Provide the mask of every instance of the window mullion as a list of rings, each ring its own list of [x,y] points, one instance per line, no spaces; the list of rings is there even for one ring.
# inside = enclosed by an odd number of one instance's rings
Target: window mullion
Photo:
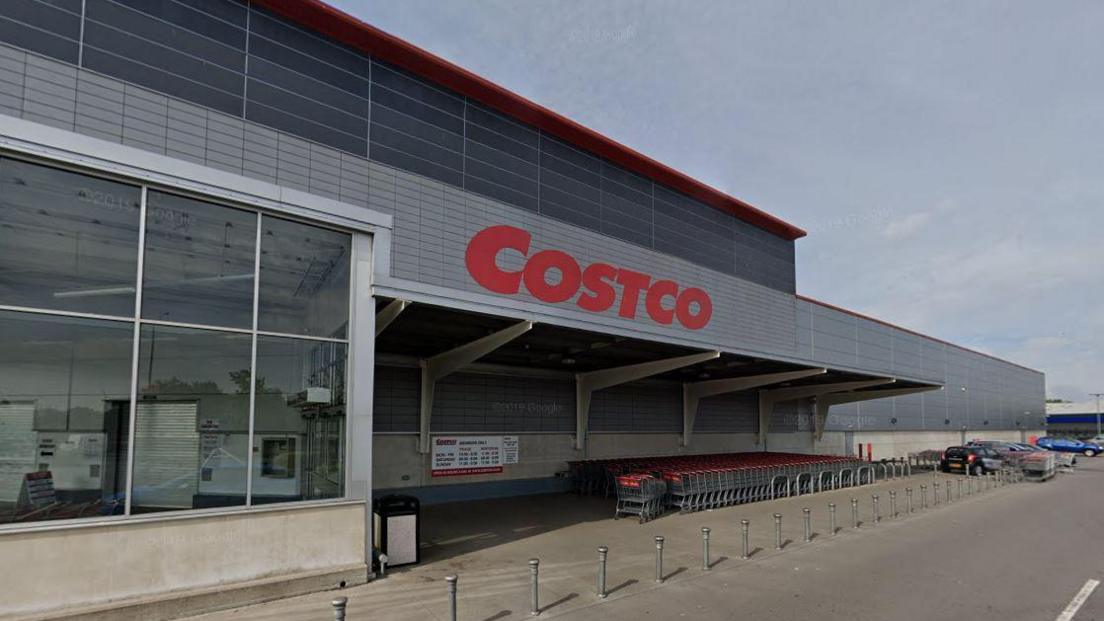
[[[259,306],[260,266],[262,231],[262,215],[258,212],[255,242],[253,303],[250,374],[250,383],[246,466],[246,506],[252,506],[253,469],[254,453],[253,449],[254,443],[256,405],[258,328]]]
[[[135,450],[136,424],[141,325],[140,321],[142,302],[145,238],[148,188],[144,185],[141,189],[140,200],[138,241],[138,255],[137,260],[132,351],[132,361],[130,391],[130,407],[128,428],[125,507],[124,514],[130,516],[132,508],[133,483]]]

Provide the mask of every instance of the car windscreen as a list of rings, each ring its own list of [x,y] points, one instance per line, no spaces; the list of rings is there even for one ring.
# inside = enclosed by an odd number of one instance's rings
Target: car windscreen
[[[968,448],[964,447],[951,447],[946,450],[945,454],[947,458],[959,458],[967,456],[970,452]]]

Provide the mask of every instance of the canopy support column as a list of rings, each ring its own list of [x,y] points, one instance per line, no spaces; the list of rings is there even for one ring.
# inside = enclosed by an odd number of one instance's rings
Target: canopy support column
[[[683,425],[682,446],[688,446],[692,435],[700,400],[707,397],[750,389],[768,385],[828,373],[825,368],[815,368],[786,372],[782,372],[734,378],[721,379],[683,383]]]
[[[577,421],[575,450],[585,451],[587,434],[589,423],[589,413],[592,393],[598,390],[641,379],[720,357],[720,352],[712,351],[618,367],[576,374],[576,415]]]
[[[423,455],[430,451],[430,431],[435,385],[438,380],[481,358],[532,329],[534,321],[523,321],[471,342],[420,361],[421,373],[420,402],[420,427],[419,450]]]

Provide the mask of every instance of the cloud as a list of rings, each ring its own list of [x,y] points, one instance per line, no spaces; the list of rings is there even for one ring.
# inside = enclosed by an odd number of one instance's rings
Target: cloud
[[[903,218],[892,221],[882,230],[882,235],[887,238],[894,240],[911,237],[917,233],[926,226],[933,216],[930,212],[916,212],[907,215]]]

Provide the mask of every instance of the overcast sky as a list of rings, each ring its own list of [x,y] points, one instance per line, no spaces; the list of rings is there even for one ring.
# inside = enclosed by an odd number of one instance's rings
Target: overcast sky
[[[1104,57],[1104,2],[1060,2],[851,2],[559,0],[402,1],[331,0],[338,7],[809,231],[797,244],[798,292],[1046,371],[1049,395],[1085,402],[1088,392],[1104,391]]]

